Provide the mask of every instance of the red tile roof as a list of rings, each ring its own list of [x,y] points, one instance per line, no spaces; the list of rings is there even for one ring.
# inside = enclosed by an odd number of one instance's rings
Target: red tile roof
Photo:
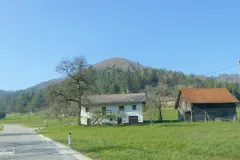
[[[190,103],[192,104],[209,103],[239,103],[239,100],[235,97],[225,88],[184,88],[179,90],[178,99],[175,108],[178,106],[179,100],[182,96]]]

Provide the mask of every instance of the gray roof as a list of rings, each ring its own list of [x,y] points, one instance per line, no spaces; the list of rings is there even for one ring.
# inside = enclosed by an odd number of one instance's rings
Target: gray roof
[[[104,104],[108,104],[125,103],[133,103],[142,102],[146,102],[146,94],[144,93],[132,93],[130,94],[121,94],[103,95],[97,95],[87,96],[86,100],[84,100],[83,104],[88,105]]]

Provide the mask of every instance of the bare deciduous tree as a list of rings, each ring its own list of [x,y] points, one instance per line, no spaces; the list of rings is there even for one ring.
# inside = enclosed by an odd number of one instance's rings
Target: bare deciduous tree
[[[160,85],[156,87],[155,87],[151,93],[148,98],[149,98],[149,103],[157,108],[159,113],[159,121],[163,121],[163,118],[162,109],[164,105],[168,100],[167,100],[168,98],[167,97],[171,95],[168,88],[170,88],[166,85]]]
[[[91,76],[89,76],[90,71],[91,73],[91,69],[87,64],[87,60],[83,57],[77,57],[72,60],[62,60],[58,66],[57,67],[57,72],[58,72],[66,76],[66,78],[62,83],[62,84],[57,87],[50,87],[50,93],[56,97],[60,97],[64,99],[67,102],[72,102],[78,105],[78,124],[80,127],[81,123],[81,115],[82,101],[86,95],[87,92],[90,87],[90,83],[92,86]]]
[[[149,119],[152,125],[154,118],[155,118],[157,113],[153,107],[151,107],[148,109],[148,113],[147,111],[148,115],[147,113]]]

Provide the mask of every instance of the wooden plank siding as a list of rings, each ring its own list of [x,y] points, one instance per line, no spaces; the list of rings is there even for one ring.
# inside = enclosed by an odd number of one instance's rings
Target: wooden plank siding
[[[191,121],[195,122],[214,121],[218,118],[228,119],[229,120],[233,120],[237,117],[236,104],[232,103],[227,103],[229,104],[195,104],[191,105],[191,108],[193,109],[186,110],[184,106],[180,107],[179,116],[178,116],[180,121],[184,121],[191,122]],[[186,103],[183,103],[183,105],[186,105]],[[184,108],[184,110],[180,110]]]

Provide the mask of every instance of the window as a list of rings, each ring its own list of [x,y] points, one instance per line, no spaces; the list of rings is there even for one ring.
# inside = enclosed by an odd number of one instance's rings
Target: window
[[[89,112],[89,108],[86,108],[86,112]]]
[[[108,115],[109,113],[111,115],[112,114],[112,110],[108,110],[106,111]]]
[[[102,115],[106,115],[106,107],[102,107]]]
[[[119,106],[119,111],[124,111],[124,106]]]
[[[146,107],[146,102],[142,102],[142,107]]]
[[[136,105],[132,105],[132,110],[137,110],[137,109]]]

